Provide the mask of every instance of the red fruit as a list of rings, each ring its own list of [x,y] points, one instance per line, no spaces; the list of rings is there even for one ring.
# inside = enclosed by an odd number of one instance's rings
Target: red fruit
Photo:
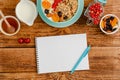
[[[100,14],[100,12],[98,10],[96,14]]]
[[[92,7],[95,7],[95,4],[92,4]]]
[[[91,6],[89,8],[89,10],[93,11],[91,10],[95,9]]]
[[[94,18],[94,15],[92,14],[90,14],[90,17]]]
[[[52,6],[53,9],[57,9],[55,8],[57,7],[59,2],[63,1],[61,0],[54,0],[54,2]]]
[[[31,41],[31,39],[29,38],[25,38],[24,41],[26,43],[30,43]]]
[[[102,6],[97,6],[98,9],[102,8],[100,7]]]
[[[97,6],[101,6],[101,4],[100,3],[96,3]]]
[[[23,38],[19,38],[18,41],[20,44],[24,43],[24,39]]]
[[[52,6],[53,9],[56,9],[57,5],[57,3],[54,3]]]
[[[94,19],[98,18],[103,11],[102,7],[100,3],[94,3],[96,4],[92,4],[89,8],[89,13],[90,17]],[[98,22],[98,20],[93,21],[95,22],[96,25]]]
[[[94,11],[89,11],[89,13],[90,15],[94,13]]]
[[[102,13],[103,11],[101,8],[99,12]]]
[[[98,6],[96,5],[93,7],[98,8]]]
[[[94,19],[93,21],[95,25],[98,25],[100,20],[98,19]]]

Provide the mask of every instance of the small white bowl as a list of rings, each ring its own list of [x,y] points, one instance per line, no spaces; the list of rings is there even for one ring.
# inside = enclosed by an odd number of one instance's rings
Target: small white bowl
[[[109,34],[113,34],[117,32],[119,30],[120,26],[120,21],[118,17],[116,15],[112,14],[108,14],[104,16],[103,16],[100,21],[100,24],[99,25],[102,32],[109,35]],[[112,16],[116,18],[117,18],[118,22],[118,27],[115,31],[111,32],[107,32],[104,30],[103,29],[101,25],[102,22],[105,17],[107,17],[108,16]]]
[[[12,16],[5,16],[5,18],[13,18],[15,21],[16,19],[16,21],[18,25],[18,26],[17,30],[13,33],[8,33],[3,30],[2,25],[2,24],[4,20],[3,17],[0,21],[0,29],[1,33],[3,33],[5,35],[10,36],[14,35],[18,33],[20,29],[20,23],[16,17]]]

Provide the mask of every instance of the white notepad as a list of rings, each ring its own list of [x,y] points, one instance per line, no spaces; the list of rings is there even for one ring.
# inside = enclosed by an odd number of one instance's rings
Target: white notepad
[[[81,55],[87,47],[87,43],[86,34],[75,34],[73,35],[66,35],[58,36],[42,37],[36,37],[36,50],[37,60],[37,64],[38,74],[46,73],[59,72],[70,71],[77,61]],[[89,68],[88,54],[81,62],[77,68],[76,70],[88,70]]]

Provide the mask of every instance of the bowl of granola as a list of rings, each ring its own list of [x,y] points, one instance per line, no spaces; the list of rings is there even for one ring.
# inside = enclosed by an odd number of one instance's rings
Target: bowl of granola
[[[84,5],[84,0],[37,0],[37,9],[42,20],[49,25],[53,27],[61,28],[66,27],[67,27],[73,24],[78,20],[81,15],[83,11]]]

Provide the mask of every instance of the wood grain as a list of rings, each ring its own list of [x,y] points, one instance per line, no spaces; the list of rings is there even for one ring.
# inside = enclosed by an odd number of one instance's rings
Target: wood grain
[[[80,71],[82,72],[77,72],[74,74],[72,75],[68,73],[70,72],[58,73],[47,74],[43,75],[45,74],[39,75],[34,72],[28,73],[4,73],[0,75],[1,76],[0,80],[120,80],[120,76],[118,75],[120,75],[119,71],[113,71],[115,72],[111,71],[98,71],[100,72],[96,71],[88,71],[90,72],[86,71]]]
[[[0,49],[1,52],[0,55],[2,55],[0,59],[0,78],[2,79],[6,78],[7,79],[22,79],[29,80],[33,78],[35,78],[32,80],[38,80],[36,79],[45,80],[79,80],[94,80],[94,78],[96,79],[103,80],[101,79],[108,80],[119,80],[120,78],[120,67],[119,69],[120,63],[120,47],[115,48],[113,47],[92,47],[91,51],[89,53],[90,66],[90,70],[86,71],[77,71],[73,74],[72,75],[68,72],[46,74],[40,75],[37,74],[36,70],[36,66],[35,61],[36,63],[35,54],[35,48],[15,48],[17,49],[9,48],[4,48]],[[27,52],[27,53],[24,52],[28,51]],[[63,79],[60,78],[62,77]]]
[[[109,36],[103,34],[100,29],[99,26],[87,26],[86,23],[87,18],[83,15],[82,15],[80,19],[74,24],[69,27],[60,29],[51,27],[43,22],[39,16],[37,18],[35,21],[34,25],[31,27],[29,27],[25,24],[21,22],[21,28],[20,32],[16,35],[11,37],[3,35],[4,34],[0,33],[0,46],[1,48],[14,47],[12,48],[16,47],[20,47],[22,48],[27,47],[31,48],[35,47],[34,40],[35,37],[38,36],[46,36],[61,35],[72,34],[87,33],[88,35],[88,43],[92,45],[93,46],[97,47],[97,46],[101,47],[103,46],[110,47],[114,46],[115,47],[119,47],[120,45],[120,31],[117,33],[113,35]],[[6,15],[14,15],[15,17],[15,7],[19,1],[17,0],[13,1],[9,0],[3,0],[5,1],[0,0],[0,7]],[[120,5],[120,1],[118,0],[109,0],[105,7],[105,14],[111,13],[116,14],[120,19],[120,8],[119,10]],[[17,39],[22,37],[26,37],[31,38],[32,42],[30,44],[26,45],[27,44],[20,45],[17,43]],[[86,4],[91,1],[89,0],[85,0],[85,4]],[[35,3],[35,0],[34,1]],[[104,40],[101,40],[102,39]]]
[[[0,34],[0,80],[120,80],[120,67],[119,69],[120,63],[120,31],[113,35],[106,35],[101,32],[99,28],[99,26],[90,26],[86,25],[86,21],[87,19],[82,13],[82,15],[78,21],[74,24],[69,27],[60,29],[58,28],[54,28],[50,26],[43,22],[39,16],[37,18],[33,26],[29,27],[25,24],[21,22],[21,28],[19,33],[14,36],[6,36],[1,33]],[[86,71],[76,71],[73,75],[69,74],[69,72],[53,73],[39,75],[37,74],[35,46],[35,37],[45,36],[62,35],[74,34],[78,34],[80,33],[87,33],[88,45],[89,43],[92,47],[92,48],[89,54],[90,66],[90,70]],[[15,16],[15,8],[19,0],[0,0],[0,8],[4,13],[6,15],[11,15]],[[104,7],[104,15],[107,14],[111,13],[117,15],[120,19],[120,0],[107,0],[107,4]],[[27,38],[31,38],[31,43],[29,44],[20,44],[17,42],[18,38],[22,38],[21,37]],[[85,4],[84,12],[89,3],[94,0],[84,0]],[[35,3],[36,3],[36,0],[31,0]]]

